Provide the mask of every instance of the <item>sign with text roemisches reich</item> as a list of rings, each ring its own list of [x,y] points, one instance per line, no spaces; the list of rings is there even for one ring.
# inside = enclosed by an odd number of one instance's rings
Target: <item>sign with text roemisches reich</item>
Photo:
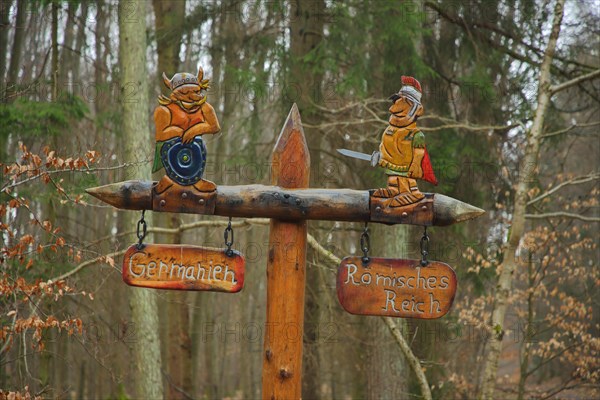
[[[145,244],[140,250],[134,243],[126,252],[123,260],[122,275],[124,281],[127,285],[161,289],[215,291],[235,293],[240,291],[243,287],[244,282],[245,260],[239,252],[234,251],[228,256],[226,250],[185,245]]]
[[[383,258],[371,258],[367,266],[363,266],[362,257],[346,257],[342,261],[338,271],[337,280],[337,292],[339,301],[345,310],[352,314],[427,319],[440,318],[448,312],[453,302],[456,291],[457,281],[454,270],[447,264],[431,260],[428,265],[422,267],[419,260],[414,260]]]

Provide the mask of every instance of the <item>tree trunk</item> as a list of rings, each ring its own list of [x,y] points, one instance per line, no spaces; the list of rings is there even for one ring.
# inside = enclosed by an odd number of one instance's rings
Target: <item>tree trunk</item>
[[[4,78],[7,64],[8,44],[8,34],[10,29],[9,22],[9,13],[12,5],[12,1],[6,1],[1,3],[0,4],[0,103],[7,102],[8,100],[7,85]],[[8,142],[6,135],[0,135],[0,160],[7,160],[7,156],[8,152],[6,147]]]
[[[125,146],[124,159],[132,161],[149,158],[152,152],[153,137],[150,133],[148,118],[148,88],[146,60],[145,2],[141,1],[127,2],[128,7],[119,7],[119,28],[120,34],[119,53],[122,72],[120,89],[123,117],[122,128]],[[158,332],[159,326],[156,296],[150,289],[131,288],[130,306],[136,330],[136,339],[134,345],[134,375],[137,398],[158,399],[163,397],[162,365]],[[136,176],[144,175],[150,178],[150,165],[147,163],[134,169]],[[135,226],[137,216],[129,212],[125,217],[129,226]]]
[[[72,82],[75,84],[81,84],[80,73],[80,66],[85,44],[86,44],[86,24],[88,16],[88,4],[86,1],[82,1],[81,6],[81,13],[80,20],[81,22],[78,28],[75,43],[74,54],[71,54],[72,70]],[[100,56],[96,52],[96,57]],[[97,7],[100,7],[100,4],[97,4]],[[99,96],[95,99],[97,100]]]
[[[317,72],[313,65],[302,61],[306,56],[318,46],[323,37],[325,5],[323,1],[309,2],[304,3],[297,0],[290,2],[290,52],[292,57],[290,64],[290,73],[284,93],[284,103],[296,102],[302,113],[303,120],[311,124],[317,123],[316,118],[311,111],[311,104],[318,101],[320,87],[322,76]],[[320,373],[319,366],[324,367],[319,344],[319,325],[325,300],[320,289],[320,280],[318,268],[308,267],[306,271],[306,286],[311,289],[306,291],[304,339],[305,345],[304,351],[302,396],[307,399],[322,398],[321,383],[326,378]],[[318,160],[321,155],[320,149],[321,137],[314,129],[306,129],[307,140],[312,156],[316,159],[313,163],[313,169],[321,164]],[[317,175],[313,170],[313,176]]]
[[[531,252],[528,255],[528,287],[529,291],[527,297],[527,304],[528,308],[527,319],[527,324],[523,330],[523,335],[521,347],[522,352],[520,366],[520,377],[518,387],[517,399],[522,400],[525,394],[526,382],[529,375],[528,368],[529,370],[529,361],[532,348],[529,333],[532,326],[535,314],[534,309],[534,298],[535,274],[533,264],[533,258]]]
[[[108,110],[110,96],[107,84],[107,71],[108,67],[106,63],[106,59],[108,54],[108,49],[102,46],[103,42],[105,46],[108,42],[104,40],[107,32],[108,16],[106,10],[107,6],[103,0],[98,0],[96,4],[96,13],[95,17],[96,21],[95,38],[95,49],[96,57],[94,63],[94,80],[97,96],[94,103],[96,118],[104,120],[104,113]]]
[[[400,318],[389,319],[388,322],[385,317],[378,320],[376,324],[372,324],[369,330],[374,335],[368,339],[374,347],[368,359],[372,361],[368,367],[368,397],[378,399],[404,398],[409,396],[409,373],[406,362],[409,354],[416,366],[420,367],[418,360],[412,353],[408,343],[395,335],[402,336],[407,330],[407,321]],[[406,243],[408,243],[408,228],[404,226],[387,227],[372,224],[369,228],[371,232],[371,242],[373,246],[370,250],[370,256],[380,256],[393,258],[406,256]],[[395,344],[399,345],[401,356],[395,348]],[[396,342],[390,342],[390,332]],[[376,340],[386,345],[372,343]],[[422,396],[426,399],[432,398],[425,395]]]
[[[17,0],[17,10],[15,30],[7,78],[7,90],[8,94],[16,91],[15,85],[17,85],[20,68],[20,63],[23,44],[26,33],[25,25],[27,14],[27,0]],[[8,102],[15,99],[9,97]]]
[[[59,87],[62,90],[69,88],[69,73],[73,67],[73,45],[75,38],[75,29],[76,25],[75,18],[77,13],[78,3],[70,2],[69,1],[67,11],[67,19],[64,28],[64,37],[60,52],[60,58],[59,67],[57,72],[58,76],[57,83]],[[82,23],[86,23],[84,19]]]
[[[58,10],[59,4],[56,2],[59,0],[54,0],[51,4],[51,16],[52,14],[51,23],[51,69],[50,73],[51,79],[51,100],[56,101],[58,97],[58,72],[59,66],[58,35]]]
[[[7,0],[0,3],[0,56],[0,79],[0,94],[3,100],[5,95],[5,91],[4,78],[6,72],[7,66],[8,44],[8,36],[10,28],[9,21],[9,14],[12,4],[12,0]]]
[[[169,320],[164,333],[167,344],[166,352],[167,362],[168,386],[166,392],[166,396],[171,399],[185,399],[185,393],[191,393],[192,389],[191,346],[191,341],[189,333],[189,312],[187,302],[187,293],[182,291],[167,292],[168,301],[164,315]],[[155,18],[155,30],[158,58],[158,76],[163,72],[170,77],[179,71],[180,63],[179,55],[183,32],[182,27],[182,22],[184,18],[186,1],[153,0],[153,6]],[[154,218],[154,226],[172,228],[177,227],[180,223],[178,215],[157,214]],[[169,235],[157,235],[156,240],[162,243],[181,243],[180,234],[176,237]],[[160,179],[164,173],[164,169],[156,173],[155,178]],[[193,73],[197,71],[186,71]]]
[[[186,2],[185,0],[179,0],[175,1],[169,0],[152,0],[155,17],[155,32],[157,45],[158,61],[158,77],[164,72],[170,77],[177,72],[180,62],[179,55],[182,39]],[[196,71],[186,71],[193,73]]]
[[[491,324],[493,332],[484,366],[483,384],[480,399],[493,399],[499,358],[502,348],[502,341],[504,333],[504,321],[515,269],[517,263],[516,252],[524,232],[525,218],[530,183],[533,179],[532,175],[537,167],[539,149],[544,121],[551,97],[551,68],[557,41],[559,37],[564,8],[564,0],[557,0],[554,10],[552,29],[545,52],[539,75],[537,106],[532,126],[528,136],[523,160],[519,168],[519,179],[514,196],[515,202],[509,240],[503,252],[502,264],[498,267],[499,275]]]

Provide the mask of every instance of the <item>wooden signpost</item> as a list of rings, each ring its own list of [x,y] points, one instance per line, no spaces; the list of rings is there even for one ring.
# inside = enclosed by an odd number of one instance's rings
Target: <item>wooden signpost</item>
[[[267,264],[267,313],[264,343],[262,384],[264,399],[301,399],[302,340],[290,341],[281,327],[295,326],[301,338],[303,333],[307,229],[306,220],[323,220],[443,226],[475,218],[485,211],[441,194],[420,193],[414,179],[435,181],[422,135],[416,127],[416,118],[423,113],[420,84],[414,78],[402,77],[402,89],[392,97],[390,125],[384,132],[380,151],[370,156],[347,150],[339,151],[369,161],[386,169],[389,187],[375,190],[329,189],[309,189],[310,158],[297,105],[293,105],[273,150],[271,185],[220,186],[202,179],[206,152],[198,135],[217,132],[220,127],[213,110],[200,93],[207,84],[200,72],[197,76],[181,73],[164,82],[173,92],[169,98],[161,97],[155,116],[157,128],[157,161],[159,153],[167,174],[160,182],[128,181],[87,189],[88,193],[120,209],[178,212],[248,218],[262,217],[271,218]],[[422,260],[412,260],[350,257],[343,260],[338,273],[338,298],[345,309],[353,314],[422,318],[438,318],[446,314],[452,304],[457,284],[454,271],[444,263],[425,260],[426,251]],[[130,285],[167,289],[237,292],[242,289],[244,278],[243,259],[239,253],[193,246],[142,244],[143,234],[139,242],[128,249],[123,265],[123,280]]]

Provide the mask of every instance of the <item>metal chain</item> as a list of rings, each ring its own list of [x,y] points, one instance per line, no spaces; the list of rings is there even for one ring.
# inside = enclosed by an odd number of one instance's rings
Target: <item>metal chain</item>
[[[138,250],[140,250],[144,247],[143,240],[145,238],[147,231],[147,224],[144,218],[145,214],[145,210],[143,210],[142,213],[141,217],[137,224],[137,226],[136,233],[139,240],[137,246]]]
[[[425,266],[429,264],[429,262],[427,259],[429,247],[429,237],[427,234],[427,228],[425,225],[423,235],[420,241],[420,248],[422,257],[421,262],[421,266]]]
[[[234,234],[231,223],[232,219],[230,216],[229,219],[228,225],[225,229],[224,234],[225,245],[227,249],[226,250],[226,255],[230,257],[234,255],[234,253],[231,247],[233,245],[234,239]],[[229,240],[229,235],[231,235],[231,240]]]
[[[368,265],[370,261],[368,254],[370,247],[370,237],[368,227],[368,223],[365,223],[365,227],[361,235],[360,242],[361,249],[363,253],[362,261],[364,266]]]

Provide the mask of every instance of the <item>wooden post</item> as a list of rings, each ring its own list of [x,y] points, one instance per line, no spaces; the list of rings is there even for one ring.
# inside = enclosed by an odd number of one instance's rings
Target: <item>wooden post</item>
[[[304,219],[293,222],[271,219],[269,239],[269,250],[267,264],[267,311],[265,335],[262,384],[263,388],[262,393],[263,399],[273,400],[278,399],[301,399],[302,353],[303,337],[306,253],[307,237],[307,223]],[[285,188],[307,188],[309,183],[310,157],[297,107],[294,103],[277,141],[272,156],[272,167],[271,184]]]

